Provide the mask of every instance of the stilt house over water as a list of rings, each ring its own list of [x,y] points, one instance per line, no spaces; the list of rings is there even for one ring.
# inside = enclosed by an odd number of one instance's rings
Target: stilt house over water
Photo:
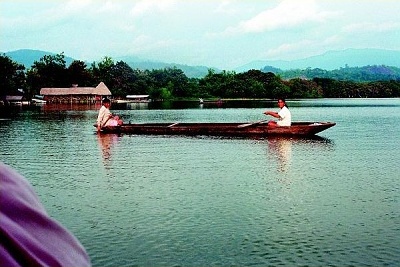
[[[91,103],[100,102],[103,97],[109,97],[112,95],[111,92],[103,82],[100,82],[97,87],[78,87],[77,83],[68,88],[41,88],[40,93],[43,97],[43,99],[48,103]]]

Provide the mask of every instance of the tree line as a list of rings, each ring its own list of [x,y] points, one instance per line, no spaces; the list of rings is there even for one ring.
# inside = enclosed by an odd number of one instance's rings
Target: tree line
[[[271,72],[259,70],[251,70],[241,73],[230,71],[217,72],[211,68],[203,78],[188,78],[180,68],[169,68],[149,70],[134,69],[122,61],[115,62],[111,57],[105,57],[99,62],[93,62],[88,66],[85,62],[78,60],[74,61],[67,67],[64,54],[44,55],[39,61],[35,61],[31,67],[27,69],[5,55],[0,55],[0,96],[11,95],[18,93],[18,89],[23,89],[25,96],[29,99],[38,94],[43,87],[62,87],[67,88],[74,84],[84,87],[96,87],[101,80],[107,85],[114,97],[125,97],[126,95],[147,94],[153,99],[179,99],[202,98],[236,98],[273,99],[278,97],[291,98],[309,98],[390,97],[400,97],[400,80],[364,82],[357,82],[321,77],[315,77],[311,79],[302,79],[298,78],[286,79]]]
[[[260,70],[266,72],[270,71],[281,76],[284,79],[290,79],[298,77],[302,77],[308,79],[313,79],[314,77],[323,78],[329,78],[337,80],[341,80],[361,82],[379,81],[383,81],[394,80],[400,81],[400,69],[396,67],[391,66],[379,65],[371,65],[360,67],[350,67],[346,65],[344,68],[337,69],[333,70],[326,70],[318,68],[295,69],[287,70],[283,70],[269,66],[266,66]]]

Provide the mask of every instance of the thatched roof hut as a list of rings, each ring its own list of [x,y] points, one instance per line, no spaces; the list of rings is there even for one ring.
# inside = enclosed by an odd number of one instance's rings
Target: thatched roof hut
[[[111,92],[103,82],[101,82],[95,87],[78,87],[78,85],[74,85],[69,88],[41,88],[40,95],[44,96],[44,99],[51,102],[61,102],[70,101],[79,102],[96,101],[101,100],[102,97],[107,96],[112,96]]]
[[[98,86],[96,87],[79,87],[76,85],[71,86],[73,87],[67,88],[41,88],[40,93],[40,95],[46,96],[50,96],[83,95],[91,95],[106,96],[110,96],[112,95],[110,91],[107,87],[103,82],[100,82]]]
[[[98,86],[95,88],[94,93],[97,95],[106,96],[110,96],[112,95],[110,91],[107,87],[103,82],[100,82]]]

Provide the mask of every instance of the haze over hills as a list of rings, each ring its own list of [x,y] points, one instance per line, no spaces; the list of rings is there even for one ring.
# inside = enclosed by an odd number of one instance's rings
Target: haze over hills
[[[143,60],[137,57],[131,56],[127,56],[123,57],[118,57],[113,59],[116,61],[122,61],[128,64],[131,68],[143,70],[148,69],[148,70],[168,68],[173,68],[175,67],[183,71],[187,77],[192,78],[202,78],[208,73],[208,69],[212,68],[217,71],[221,71],[215,68],[204,66],[191,66],[182,64],[170,63],[161,62],[155,61]]]
[[[144,60],[134,56],[116,57],[115,58],[111,56],[111,57],[115,62],[122,61],[126,63],[134,69],[138,69],[143,70],[161,69],[171,67],[171,68],[175,67],[181,69],[188,77],[193,78],[199,78],[203,77],[207,74],[210,67],[202,66],[192,66],[180,64],[160,62],[154,61]],[[20,64],[24,65],[26,68],[30,68],[34,63],[34,61],[39,61],[43,56],[48,55],[55,55],[59,53],[57,53],[38,50],[22,49],[8,52],[1,52],[1,54],[5,53],[4,54],[9,57],[13,60]],[[69,57],[64,54],[67,67],[76,59]],[[95,62],[100,62],[104,58],[100,58]],[[87,65],[90,65],[92,62],[85,61]],[[214,67],[216,71],[220,71]]]
[[[302,59],[290,61],[274,61],[260,60],[251,62],[235,69],[235,71],[240,72],[246,71],[250,69],[261,69],[266,66],[270,66],[284,70],[297,69],[318,68],[326,70],[330,70],[339,69],[347,66],[350,67],[361,67],[371,65],[385,65],[400,68],[400,51],[393,50],[371,49],[346,49],[348,50],[334,51],[329,51],[324,54]]]
[[[43,51],[39,50],[25,49],[20,49],[22,50],[18,50],[7,52],[1,52],[2,55],[3,53],[14,61],[25,66],[25,68],[29,68],[33,65],[34,61],[39,61],[43,56],[48,55],[56,55],[57,53]],[[65,55],[65,57],[66,65],[69,66],[71,62],[75,61],[74,60],[74,59]]]
[[[339,69],[345,67],[361,67],[371,65],[385,65],[400,68],[400,51],[394,50],[368,49],[349,49],[340,51],[329,51],[324,54],[298,60],[288,61],[277,61],[259,60],[251,62],[247,64],[228,71],[243,72],[253,69],[259,70],[269,66],[283,70],[297,69],[318,68],[326,70],[330,70]],[[144,60],[134,56],[127,56],[114,58],[110,56],[115,61],[124,61],[134,69],[159,69],[171,67],[175,67],[180,69],[190,78],[199,78],[203,77],[208,73],[208,69],[213,69],[218,73],[220,70],[211,66],[192,66],[180,64],[160,62]],[[55,55],[55,53],[37,50],[23,49],[14,51],[6,52],[4,54],[20,64],[23,64],[26,68],[30,68],[34,62],[39,60],[45,55]],[[74,59],[65,55],[66,64],[69,65]],[[96,62],[100,62],[103,58],[99,58]],[[87,62],[88,65],[93,62]]]

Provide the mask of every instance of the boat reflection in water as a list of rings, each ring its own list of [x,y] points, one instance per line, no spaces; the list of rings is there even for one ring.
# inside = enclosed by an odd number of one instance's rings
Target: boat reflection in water
[[[129,102],[131,103],[126,103],[126,108],[130,110],[145,110],[149,109],[149,102]]]
[[[301,146],[304,148],[298,148],[301,150],[309,151],[310,148],[321,148],[323,149],[330,148],[334,145],[331,139],[318,136],[316,136],[301,138],[303,137],[270,137],[267,139],[268,145],[268,154],[272,157],[277,161],[277,172],[288,172],[290,168],[292,159],[292,148]]]
[[[284,172],[288,171],[289,168],[291,163],[292,153],[292,144],[293,140],[290,138],[268,138],[268,149],[270,153],[277,161],[277,168],[278,172]]]
[[[119,138],[120,137],[116,134],[103,134],[97,133],[97,137],[102,158],[104,167],[107,169],[111,169],[112,159],[111,154],[113,146],[118,142]]]

